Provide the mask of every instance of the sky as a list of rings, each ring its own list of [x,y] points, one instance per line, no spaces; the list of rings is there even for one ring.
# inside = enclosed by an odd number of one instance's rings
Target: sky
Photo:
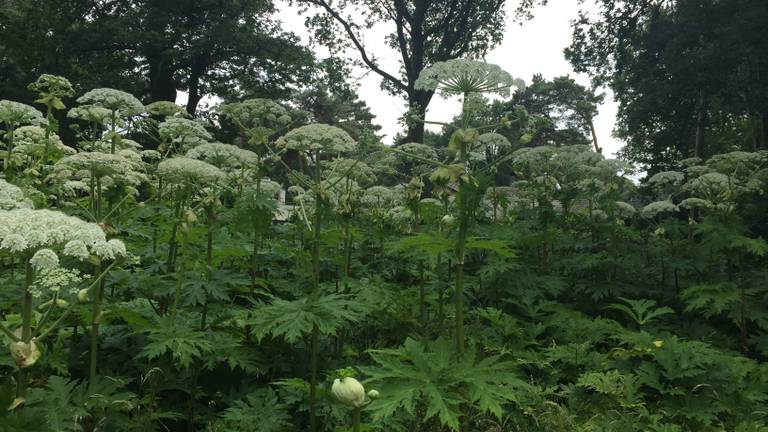
[[[521,24],[509,21],[506,27],[503,42],[488,54],[486,61],[499,65],[514,77],[529,82],[536,72],[547,78],[564,75],[569,75],[582,85],[590,85],[586,76],[574,73],[570,65],[564,58],[563,49],[570,44],[571,34],[570,22],[577,17],[578,9],[593,7],[588,0],[580,7],[577,0],[553,0],[548,6],[535,8],[535,18]],[[402,130],[398,120],[406,110],[405,100],[400,97],[390,95],[380,89],[381,77],[363,68],[354,70],[350,79],[357,84],[360,98],[366,102],[376,116],[374,122],[382,127],[381,133],[385,135],[384,142],[391,143],[391,137]],[[368,52],[373,54],[382,69],[396,75],[398,68],[399,53],[387,46],[383,37],[391,31],[386,24],[379,24],[363,33],[363,40]],[[612,137],[617,108],[611,97],[610,91],[606,89],[606,102],[601,106],[595,122],[599,143],[607,157],[613,155],[623,146],[621,142]],[[309,42],[304,23],[304,16],[300,16],[297,8],[282,0],[278,3],[278,19],[282,20],[283,30],[292,32],[300,36],[305,43]],[[431,102],[426,119],[433,121],[450,121],[461,109],[458,99],[444,100],[437,97]],[[511,0],[507,2],[507,16],[512,17],[517,1]],[[326,56],[327,52],[321,47],[313,47],[319,57]],[[351,50],[347,53],[356,58],[357,52]]]

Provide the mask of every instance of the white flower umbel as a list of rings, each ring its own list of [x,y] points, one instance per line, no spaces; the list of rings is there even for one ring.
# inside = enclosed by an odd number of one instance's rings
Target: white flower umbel
[[[321,161],[321,165],[324,177],[329,178],[348,178],[355,181],[359,184],[364,185],[370,185],[376,182],[376,176],[372,168],[363,162],[346,158],[337,158],[329,161]]]
[[[56,109],[64,109],[64,105],[61,101],[62,98],[74,96],[75,92],[70,82],[67,78],[61,76],[48,74],[42,74],[37,80],[29,85],[28,89],[39,93],[40,98],[35,102],[50,105]]]
[[[657,201],[651,203],[647,205],[642,209],[640,214],[644,218],[652,218],[660,214],[667,213],[677,213],[679,210],[678,206],[669,201]]]
[[[131,150],[121,150],[114,154],[95,152],[83,152],[68,156],[58,161],[53,167],[52,178],[62,183],[69,181],[78,181],[90,185],[91,179],[101,179],[107,177],[112,181],[101,182],[102,189],[107,189],[113,186],[127,186],[133,188],[130,192],[135,192],[135,188],[144,182],[148,181],[144,165],[139,154]]]
[[[291,120],[288,111],[282,106],[273,100],[260,98],[252,98],[244,101],[222,105],[218,108],[219,112],[231,120],[239,127],[245,129],[250,129],[260,127],[270,128],[270,127],[287,125]]]
[[[342,129],[334,126],[323,124],[311,124],[294,129],[278,139],[275,144],[280,148],[289,149],[304,152],[320,152],[330,154],[348,153],[354,150],[356,146],[355,140],[346,132]]]
[[[227,171],[251,167],[255,167],[259,162],[259,158],[257,154],[248,150],[242,149],[236,146],[222,143],[205,143],[191,149],[186,153],[186,157],[189,158],[204,161],[221,169]]]
[[[85,279],[77,269],[70,269],[63,267],[57,267],[49,270],[43,270],[36,273],[34,283],[30,290],[35,298],[39,298],[44,297],[48,294],[53,293],[58,293],[60,298],[64,294],[68,294],[73,295],[78,293],[78,284]]]
[[[59,266],[59,257],[54,251],[50,249],[44,248],[45,249],[40,249],[34,254],[30,260],[30,264],[36,271],[41,272],[53,270]]]
[[[41,113],[33,107],[20,103],[7,100],[0,100],[0,125],[4,125],[7,137],[5,160],[4,161],[4,170],[9,171],[12,166],[12,153],[14,146],[14,130],[21,125],[30,124],[34,125],[41,124],[45,122]]]
[[[511,149],[512,146],[509,140],[504,136],[500,134],[492,132],[481,134],[478,138],[478,144],[484,148],[489,149],[495,153]]]
[[[635,207],[628,203],[621,201],[616,201],[615,204],[616,204],[617,214],[620,218],[625,219],[630,218],[635,215],[636,211]]]
[[[179,185],[184,184],[216,184],[225,178],[225,173],[218,168],[208,163],[198,160],[185,157],[176,157],[162,161],[158,166],[158,173],[166,182]]]
[[[0,178],[0,210],[9,210],[19,208],[32,208],[32,202],[26,198],[22,190],[18,187]]]
[[[687,198],[682,201],[679,206],[686,209],[697,209],[695,208],[704,209],[714,207],[713,203],[708,200],[703,199],[699,198],[691,197],[692,198]]]
[[[511,86],[523,87],[522,81],[513,79],[512,76],[496,65],[474,60],[460,59],[454,59],[443,62],[439,62],[422,70],[415,84],[416,89],[438,91],[446,97],[476,93],[494,93],[503,96],[509,96]]]
[[[19,254],[32,254],[42,249],[48,249],[83,260],[93,255],[105,259],[112,259],[124,256],[126,252],[124,244],[118,240],[107,241],[104,232],[98,224],[86,222],[76,217],[66,215],[57,211],[47,210],[16,209],[8,211],[0,211],[0,249]],[[51,262],[50,254],[46,252],[43,256],[38,257],[38,261],[42,267]]]
[[[57,160],[65,156],[76,154],[76,149],[65,145],[57,134],[50,133],[46,141],[46,131],[42,128],[38,126],[29,125],[20,127],[14,131],[14,147],[12,151],[12,157],[16,166],[24,166],[29,165],[42,158],[46,150],[46,143],[48,149],[47,160]]]
[[[179,117],[169,117],[159,125],[158,132],[161,139],[166,143],[170,144],[172,148],[181,151],[185,151],[189,149],[208,142],[213,139],[212,135],[208,132],[202,124],[196,121]]]
[[[94,141],[85,141],[80,143],[80,151],[93,152],[110,153],[111,152],[112,142],[104,139],[98,139]],[[138,153],[143,146],[139,143],[133,140],[124,138],[120,138],[119,140],[115,140],[115,146],[116,150],[129,150]]]
[[[97,88],[86,93],[76,100],[78,103],[83,104],[100,106],[109,110],[118,116],[124,118],[134,116],[144,112],[144,105],[136,98],[130,94],[119,90],[108,88]]]
[[[82,105],[70,109],[67,113],[67,117],[98,124],[105,124],[111,117],[112,113],[109,109],[96,105]]]
[[[8,100],[0,100],[0,123],[3,123],[11,129],[27,124],[36,125],[44,123],[44,119],[42,113],[33,107],[25,104]]]
[[[145,112],[153,116],[170,117],[174,116],[187,117],[190,116],[183,107],[171,101],[155,101],[145,106]]]

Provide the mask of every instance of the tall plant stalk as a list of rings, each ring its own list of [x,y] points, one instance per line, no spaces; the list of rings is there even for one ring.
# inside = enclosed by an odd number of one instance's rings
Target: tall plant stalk
[[[22,314],[21,341],[25,343],[30,343],[32,334],[32,302],[33,298],[30,290],[34,277],[34,272],[29,259],[25,259],[25,275],[24,292],[22,300]],[[16,398],[24,398],[26,394],[27,382],[27,369],[20,366],[17,377],[17,383]]]
[[[469,214],[465,197],[465,182],[460,177],[458,180],[458,189],[456,195],[456,201],[459,219],[459,227],[458,236],[455,249],[455,257],[456,261],[455,268],[455,332],[457,353],[462,354],[465,349],[464,314],[464,269],[466,238],[469,221]],[[468,93],[464,93],[462,124],[462,131],[466,131],[469,125],[469,113],[467,103]],[[459,153],[459,159],[461,164],[466,168],[468,161],[468,152],[466,140],[462,139],[460,144]]]
[[[321,212],[322,198],[320,189],[321,187],[321,172],[319,156],[319,151],[314,151],[315,167],[315,207],[314,212],[312,257],[313,273],[313,294],[319,293],[320,277],[320,250],[321,228]],[[316,324],[312,330],[310,341],[310,391],[309,396],[310,432],[317,432],[316,403],[318,356],[319,330]]]
[[[101,309],[101,305],[103,297],[105,285],[105,277],[102,277],[93,292],[92,312],[91,323],[90,343],[89,364],[89,385],[93,385],[96,377],[98,357],[98,346],[99,328]],[[96,274],[102,274],[102,265],[100,262],[96,268]]]

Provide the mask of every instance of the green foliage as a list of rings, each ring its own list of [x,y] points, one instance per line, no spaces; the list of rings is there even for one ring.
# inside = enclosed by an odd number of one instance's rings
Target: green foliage
[[[480,412],[486,412],[500,418],[504,407],[516,402],[518,393],[526,386],[516,373],[514,363],[502,360],[497,356],[483,358],[473,349],[468,350],[459,358],[455,357],[453,344],[444,339],[427,344],[408,338],[401,348],[369,351],[377,366],[360,368],[370,378],[367,382],[379,389],[383,395],[380,401],[374,402],[371,408],[375,419],[387,419],[403,410],[412,416],[424,409],[424,421],[436,416],[443,425],[458,431],[462,405],[468,404]]]
[[[275,392],[268,388],[250,394],[240,400],[234,401],[231,406],[222,412],[221,419],[208,426],[207,432],[232,431],[230,432],[249,432],[253,431],[276,432],[286,431],[290,429],[291,416],[286,406],[280,402]]]
[[[290,343],[297,342],[317,328],[321,334],[329,335],[333,334],[347,326],[362,320],[366,312],[365,306],[349,296],[334,294],[330,294],[321,296],[311,295],[296,300],[288,301],[280,299],[275,299],[269,304],[258,305],[252,316],[244,322],[253,327],[253,333],[259,340],[269,335],[274,338],[283,338]]]

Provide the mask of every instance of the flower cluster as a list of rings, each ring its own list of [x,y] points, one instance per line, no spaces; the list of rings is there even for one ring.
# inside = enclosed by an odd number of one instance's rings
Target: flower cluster
[[[144,105],[136,98],[130,94],[119,90],[108,88],[97,88],[86,93],[76,100],[79,104],[93,105],[105,108],[119,117],[128,118],[144,112]]]
[[[44,119],[40,111],[28,105],[22,103],[6,100],[0,100],[0,123],[4,123],[8,125],[12,128],[25,124],[29,124],[36,125],[44,123]]]
[[[83,105],[69,109],[67,113],[67,117],[92,123],[100,124],[104,124],[111,118],[111,112],[109,109],[95,105]]]
[[[726,199],[735,186],[734,180],[728,175],[716,172],[710,172],[691,180],[684,185],[683,189],[705,198],[713,198]]]
[[[643,218],[647,218],[649,219],[663,213],[675,213],[679,211],[679,208],[673,203],[669,201],[657,201],[648,204],[642,209],[640,213]]]
[[[691,197],[687,198],[680,202],[679,207],[687,209],[693,209],[698,208],[700,209],[713,207],[713,203],[708,200],[703,199],[699,198]]]
[[[259,161],[258,155],[253,152],[232,145],[220,143],[204,143],[189,150],[186,154],[187,158],[202,160],[223,170],[241,169],[255,166]]]
[[[222,105],[219,108],[219,112],[231,120],[240,127],[248,129],[256,127],[266,127],[274,125],[284,126],[290,123],[291,119],[288,112],[284,107],[270,99],[254,98],[239,102]]]
[[[0,178],[0,210],[10,210],[18,208],[32,208],[32,202],[26,198],[22,190],[18,187]]]
[[[111,153],[112,141],[103,139],[99,139],[95,141],[80,142],[80,146],[81,151],[92,152]],[[120,137],[115,140],[115,150],[123,150],[140,151],[142,145],[135,141],[130,139]]]
[[[63,289],[70,288],[69,294],[77,294],[77,290],[78,284],[84,280],[83,275],[77,270],[60,267],[44,270],[36,272],[34,284],[29,288],[34,297],[38,298],[42,297],[44,293],[61,293]]]
[[[356,145],[355,140],[344,130],[337,127],[324,124],[311,124],[294,129],[278,139],[275,144],[281,148],[306,152],[319,151],[327,153],[344,153],[353,151]]]
[[[621,201],[616,201],[616,212],[619,217],[623,219],[628,219],[635,215],[636,211],[635,207],[628,203]]]
[[[36,159],[40,159],[45,152],[46,144],[45,130],[38,126],[30,125],[20,127],[14,131],[14,141],[15,145],[12,154],[16,164],[27,164]],[[51,133],[48,138],[47,142],[49,159],[57,159],[66,155],[76,154],[76,150],[68,146],[64,145],[59,136]]]
[[[378,185],[367,188],[364,192],[361,198],[361,202],[364,206],[375,209],[381,209],[390,208],[395,198],[394,194],[391,189],[385,186]]]
[[[47,210],[16,209],[8,211],[0,211],[0,249],[15,253],[33,253],[31,264],[40,270],[50,270],[57,267],[58,259],[57,252],[81,260],[95,256],[101,259],[113,259],[127,255],[125,245],[119,240],[114,239],[107,241],[105,233],[98,224],[86,222],[76,217],[66,215],[57,211]]]
[[[158,133],[160,137],[164,142],[172,144],[181,150],[185,150],[208,142],[213,139],[212,135],[208,132],[202,124],[196,121],[179,117],[169,117],[159,125]]]
[[[338,177],[342,177],[351,179],[355,181],[359,184],[366,185],[372,184],[377,180],[372,168],[363,162],[351,159],[343,158],[338,158],[333,160],[321,163],[324,169],[324,175],[329,178]]]
[[[669,187],[676,187],[681,185],[684,181],[684,176],[682,173],[675,171],[664,171],[655,174],[648,179],[646,183],[656,189],[662,190]]]
[[[175,157],[163,161],[158,164],[158,174],[166,181],[173,184],[214,184],[219,182],[226,176],[220,169],[206,162],[185,157]]]
[[[512,146],[509,140],[504,136],[500,134],[492,132],[481,134],[478,138],[478,144],[483,147],[492,149],[497,152],[510,149]]]
[[[75,182],[64,185],[72,189],[79,189],[78,185],[82,183],[82,188],[90,188],[92,179],[99,179],[104,190],[116,186],[126,186],[135,192],[135,188],[149,179],[144,171],[144,165],[139,154],[130,150],[121,150],[114,154],[95,152],[83,152],[68,156],[60,160],[54,165],[51,177],[56,180],[63,182]]]
[[[184,108],[171,101],[155,101],[145,106],[145,111],[149,114],[153,116],[169,117],[176,116],[185,117],[189,116],[189,115]]]
[[[439,62],[423,70],[415,83],[415,87],[420,90],[439,91],[446,96],[451,96],[475,93],[494,93],[504,96],[509,96],[511,86],[523,87],[522,81],[514,79],[506,72],[496,65],[478,61],[463,59],[454,59],[443,62]]]
[[[40,100],[36,101],[45,104],[49,101],[53,102],[62,98],[74,96],[75,92],[69,80],[61,76],[46,74],[42,74],[36,81],[28,86],[29,90],[37,92],[42,96]],[[60,103],[54,103],[54,107],[58,109],[62,109],[65,107]]]

